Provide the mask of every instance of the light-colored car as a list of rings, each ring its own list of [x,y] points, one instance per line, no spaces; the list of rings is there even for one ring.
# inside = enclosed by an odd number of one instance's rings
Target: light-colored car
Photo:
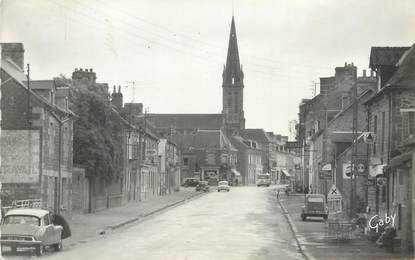
[[[218,192],[223,191],[221,190],[226,190],[228,192],[230,191],[230,187],[228,181],[219,181],[218,184],[218,189],[217,187]]]
[[[65,220],[60,215],[54,214],[46,210],[35,208],[22,208],[20,209],[10,209],[5,215],[2,221],[0,228],[1,235],[0,239],[1,247],[6,246],[11,248],[12,252],[16,252],[18,248],[35,248],[36,256],[41,256],[44,252],[45,247],[53,247],[56,251],[60,251],[62,248],[62,239],[70,236],[71,234],[69,227]]]

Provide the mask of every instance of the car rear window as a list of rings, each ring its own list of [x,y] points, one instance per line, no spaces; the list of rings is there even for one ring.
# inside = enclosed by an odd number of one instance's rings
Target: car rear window
[[[223,181],[219,182],[219,185],[228,185],[228,182],[226,181]]]
[[[23,224],[39,226],[40,224],[40,219],[34,216],[22,215],[8,215],[10,216],[6,216],[3,222],[3,224]]]
[[[312,202],[319,202],[323,203],[324,201],[324,199],[320,197],[311,197],[307,199],[309,200],[307,201]]]

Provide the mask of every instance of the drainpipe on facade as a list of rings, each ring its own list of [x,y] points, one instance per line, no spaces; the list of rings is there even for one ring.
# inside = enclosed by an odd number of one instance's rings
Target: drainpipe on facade
[[[388,121],[388,140],[387,159],[387,165],[389,165],[390,161],[391,144],[392,132],[392,114],[393,116],[392,109],[392,97],[391,93],[388,93],[388,114],[389,112]],[[390,178],[390,173],[388,170],[387,174],[387,178],[386,195],[386,211],[388,215],[390,210],[389,203],[390,196],[389,194],[390,190],[389,186]]]

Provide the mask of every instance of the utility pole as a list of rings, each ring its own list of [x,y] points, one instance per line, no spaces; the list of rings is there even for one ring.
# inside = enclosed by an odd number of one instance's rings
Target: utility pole
[[[356,204],[356,195],[355,197],[356,189],[357,167],[356,168],[357,160],[357,155],[358,123],[358,111],[357,88],[357,71],[355,67],[352,67],[353,71],[352,70],[353,76],[353,84],[352,88],[353,92],[353,123],[352,128],[353,135],[352,152],[351,164],[350,187],[350,215],[351,219],[354,216]]]
[[[32,115],[31,103],[30,76],[30,64],[27,64],[27,86],[28,90],[27,109],[27,116],[26,114],[27,119],[28,139],[28,174],[30,175],[32,172],[32,147],[31,122],[31,113]]]

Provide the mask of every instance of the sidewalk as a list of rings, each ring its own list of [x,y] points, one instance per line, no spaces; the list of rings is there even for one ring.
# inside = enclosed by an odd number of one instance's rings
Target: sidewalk
[[[165,196],[156,197],[140,202],[130,202],[122,206],[103,210],[99,212],[91,214],[74,214],[68,222],[71,228],[72,233],[71,237],[63,241],[65,247],[70,247],[87,242],[91,240],[99,238],[113,230],[134,222],[139,221],[150,215],[167,208],[181,203],[187,200],[200,196],[205,193],[195,192],[193,188],[181,188],[181,190]]]
[[[318,218],[308,219],[304,222],[300,219],[301,208],[304,204],[304,194],[298,194],[300,195],[281,196],[279,202],[282,209],[285,214],[293,232],[294,233],[299,247],[306,259],[374,259],[414,259],[413,256],[405,255],[398,252],[391,253],[386,251],[386,249],[377,247],[374,242],[367,240],[358,240],[358,239],[341,242],[327,239],[326,234],[327,227],[324,221]]]

